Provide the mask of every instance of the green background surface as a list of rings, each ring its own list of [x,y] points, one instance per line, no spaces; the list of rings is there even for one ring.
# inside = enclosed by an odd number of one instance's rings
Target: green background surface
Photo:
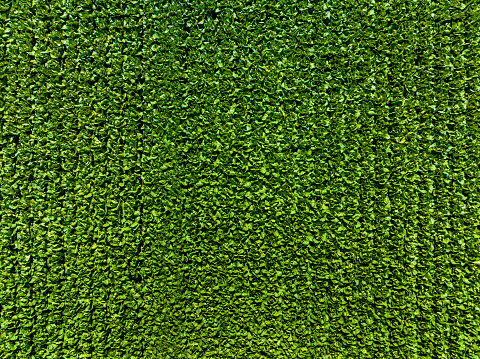
[[[480,68],[479,7],[478,1],[277,1],[15,1],[2,0],[0,6],[0,354],[1,358],[480,358],[479,72]]]

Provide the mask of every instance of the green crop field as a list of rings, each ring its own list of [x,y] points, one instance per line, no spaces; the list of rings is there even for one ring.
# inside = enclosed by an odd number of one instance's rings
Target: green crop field
[[[176,0],[1,0],[0,5],[0,359],[140,358],[169,359],[195,358],[356,359],[480,359],[480,2],[452,0],[309,0]]]

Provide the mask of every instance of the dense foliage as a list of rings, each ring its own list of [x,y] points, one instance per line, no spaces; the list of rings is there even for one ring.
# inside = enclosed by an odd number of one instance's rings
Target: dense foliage
[[[0,354],[1,358],[480,358],[479,72],[480,68],[479,5],[477,1],[285,1],[209,1],[3,0],[0,5]]]

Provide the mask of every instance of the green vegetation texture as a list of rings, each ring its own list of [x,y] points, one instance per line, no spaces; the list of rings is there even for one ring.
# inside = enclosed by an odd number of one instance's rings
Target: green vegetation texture
[[[415,0],[235,1],[2,0],[0,8],[0,358],[172,358],[315,358],[328,359],[367,358],[480,359],[480,148],[479,137],[480,6],[478,1]]]

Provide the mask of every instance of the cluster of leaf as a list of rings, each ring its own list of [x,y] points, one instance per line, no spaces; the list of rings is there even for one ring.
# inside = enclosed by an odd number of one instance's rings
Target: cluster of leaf
[[[0,352],[1,358],[477,358],[480,354],[480,287],[479,108],[480,72],[479,4],[454,1],[237,1],[84,0],[22,1],[5,0],[0,5]]]

